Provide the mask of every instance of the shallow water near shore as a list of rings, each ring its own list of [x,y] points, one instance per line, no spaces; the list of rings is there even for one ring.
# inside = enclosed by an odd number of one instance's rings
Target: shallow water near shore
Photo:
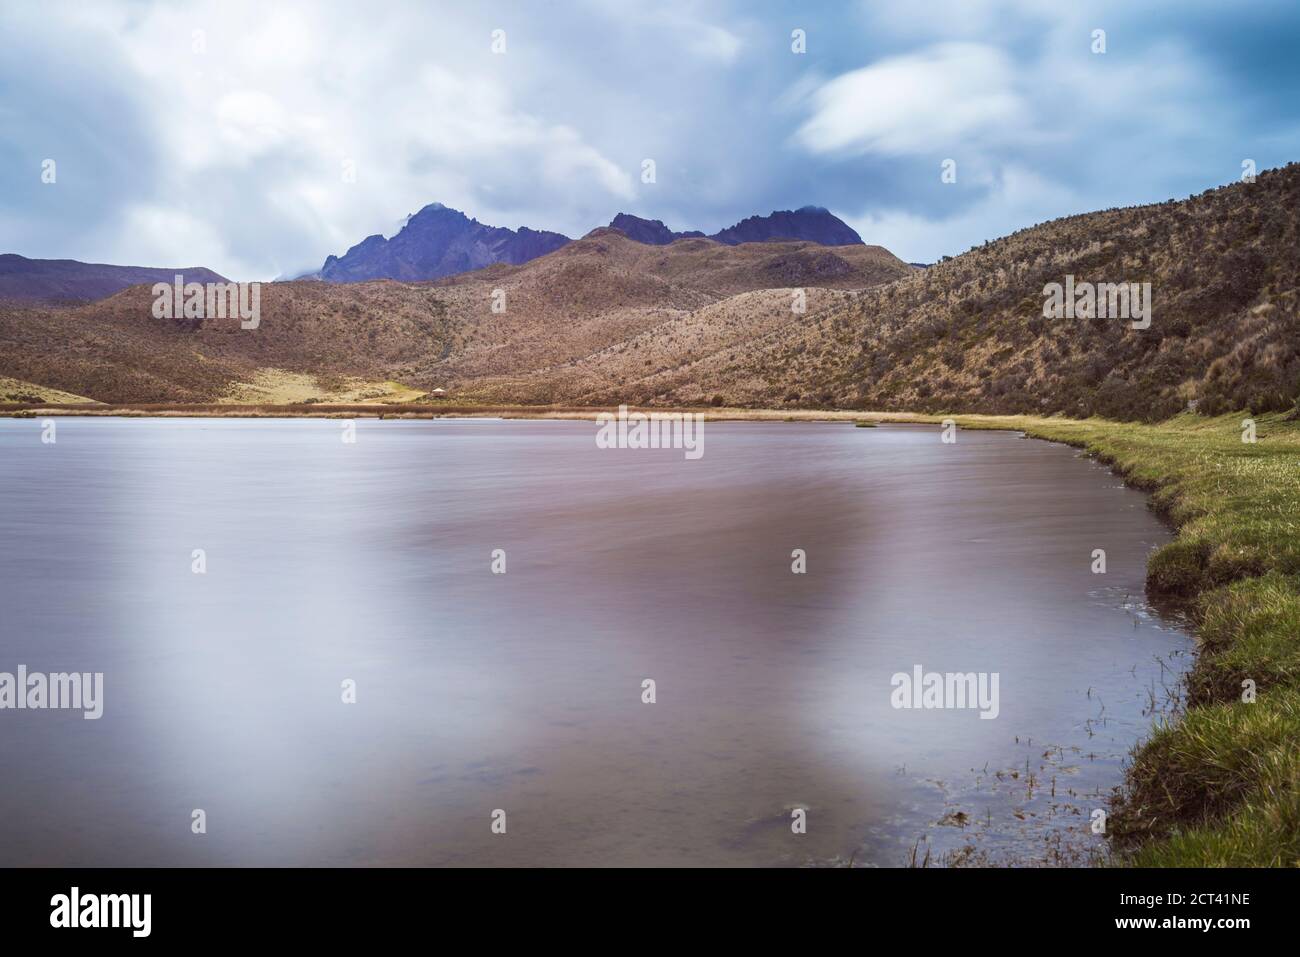
[[[962,431],[950,446],[935,427],[708,421],[700,460],[671,449],[597,449],[592,421],[357,421],[353,445],[336,419],[57,419],[57,442],[42,444],[39,420],[0,420],[0,670],[104,672],[104,717],[88,722],[76,711],[0,710],[0,865],[590,865],[1081,864],[1106,851],[1089,822],[1121,779],[1125,755],[1169,705],[1192,648],[1188,636],[1143,602],[1145,559],[1171,536],[1136,490],[1076,450],[1007,433]],[[998,674],[997,717],[969,708],[895,709],[891,678],[923,671]],[[793,809],[806,808],[806,834],[791,833]],[[192,810],[206,811],[207,833],[191,833]],[[806,574],[792,574],[793,550],[806,553]],[[506,574],[493,574],[493,550],[505,550]],[[506,834],[491,831],[494,810],[506,811]],[[343,681],[355,681],[356,703],[342,702]],[[644,679],[655,681],[655,703],[642,703]],[[193,573],[194,549],[205,551],[206,573]],[[1106,573],[1094,574],[1095,549],[1105,549]]]

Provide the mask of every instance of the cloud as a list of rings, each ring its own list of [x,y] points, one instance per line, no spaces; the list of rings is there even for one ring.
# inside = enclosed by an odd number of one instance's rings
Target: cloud
[[[1015,89],[1015,74],[1005,54],[992,47],[971,43],[938,44],[917,53],[887,58],[835,78],[811,94],[813,114],[799,129],[795,138],[812,153],[829,153],[846,150],[899,155],[951,150],[954,145],[983,141],[1014,125],[1025,110],[1025,103]]]
[[[433,200],[457,206],[493,224],[549,226],[557,209],[583,215],[635,197],[632,170],[611,159],[575,122],[550,120],[535,103],[518,102],[527,53],[492,54],[489,26],[442,11],[436,22],[442,31],[477,41],[430,45],[435,35],[396,15],[370,25],[359,40],[351,7],[286,6],[264,16],[259,4],[212,2],[176,6],[105,8],[78,24],[77,44],[60,43],[59,7],[48,22],[18,16],[5,23],[8,42],[30,50],[64,49],[53,89],[29,89],[22,127],[0,134],[0,155],[13,151],[30,171],[27,208],[5,217],[0,242],[25,253],[162,265],[202,263],[239,279],[265,278],[314,265]],[[72,142],[62,149],[40,146],[33,134],[49,117],[35,102],[57,95],[60,127],[75,132],[87,121],[97,126],[94,143]],[[98,223],[77,222],[75,211],[52,201],[73,194],[95,197],[104,214]],[[115,91],[129,106],[109,116],[75,102],[90,91]],[[59,183],[39,192],[39,162],[52,148],[60,161]],[[131,178],[129,156],[139,157],[145,177]],[[512,184],[524,185],[532,200],[522,204]],[[590,228],[575,215],[563,228]],[[355,171],[355,182],[343,177],[345,162]],[[22,242],[45,231],[46,243]]]
[[[271,7],[255,0],[104,0],[93,5],[18,3],[0,4],[0,252],[148,265],[207,265],[237,279],[257,279],[313,267],[372,233],[390,234],[405,215],[437,200],[494,225],[527,226],[580,235],[622,210],[709,232],[752,214],[817,203],[851,220],[869,241],[897,242],[907,258],[927,261],[1061,213],[1182,196],[1231,179],[1247,156],[1265,167],[1300,157],[1300,129],[1292,108],[1299,69],[1286,39],[1300,31],[1300,8],[1268,0],[1238,10],[1205,0],[1100,1],[1084,8],[1048,0],[904,0],[792,6],[775,0],[531,3],[388,0],[380,16],[347,0],[286,0]],[[958,184],[939,184],[939,163],[958,161]],[[39,182],[44,158],[58,160],[57,186]],[[1091,29],[1108,32],[1108,53],[1090,54]],[[657,161],[657,183],[639,181],[644,158]],[[791,51],[790,31],[806,30],[807,53]],[[495,28],[508,33],[508,53],[490,51]]]
[[[791,143],[813,162],[840,166],[859,165],[872,180],[856,202],[844,202],[845,216],[869,242],[880,242],[912,261],[927,261],[1060,215],[1165,200],[1234,179],[1244,157],[1268,152],[1268,166],[1295,159],[1300,150],[1295,127],[1275,108],[1266,124],[1271,138],[1260,138],[1257,115],[1246,124],[1241,104],[1268,102],[1255,95],[1266,77],[1247,84],[1224,68],[1210,10],[1194,4],[1197,30],[1168,29],[1157,11],[1147,23],[1131,8],[1111,3],[1088,9],[1052,9],[1035,0],[1005,3],[981,0],[956,13],[922,17],[899,5],[872,6],[867,29],[888,46],[910,48],[803,85],[787,94],[800,119]],[[951,158],[958,165],[957,183],[941,183],[941,163]],[[1107,30],[1107,52],[1092,52],[1093,29]],[[981,42],[934,37],[984,37]],[[1235,63],[1236,71],[1251,72],[1249,64]]]

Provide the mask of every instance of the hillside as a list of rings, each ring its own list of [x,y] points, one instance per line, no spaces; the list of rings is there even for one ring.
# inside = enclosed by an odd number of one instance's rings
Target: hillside
[[[176,273],[183,273],[194,282],[226,282],[221,276],[205,268],[197,267],[174,268],[122,266],[65,260],[30,259],[16,254],[0,254],[0,300],[64,302],[98,300],[136,284],[172,281]]]
[[[902,281],[856,293],[803,326],[789,328],[758,343],[733,362],[718,357],[690,369],[685,377],[742,404],[790,403],[856,408],[1095,414],[1127,419],[1161,419],[1192,404],[1202,412],[1290,409],[1300,393],[1300,318],[1297,314],[1297,284],[1300,280],[1300,164],[1262,173],[1256,181],[1213,189],[1185,200],[1067,217],[1021,231],[914,274]],[[1152,302],[1151,328],[1138,331],[1120,319],[1043,319],[1044,285],[1063,282],[1068,274],[1080,282],[1150,282]]]
[[[451,278],[437,285],[453,316],[475,315],[474,329],[457,351],[421,368],[416,379],[423,385],[448,384],[464,395],[495,401],[548,401],[577,399],[589,390],[591,375],[601,382],[628,382],[658,368],[659,360],[680,362],[711,353],[702,351],[721,337],[728,342],[745,340],[770,327],[769,309],[749,310],[745,296],[766,290],[781,322],[803,323],[811,312],[829,303],[829,296],[809,296],[809,313],[794,314],[788,287],[856,289],[906,276],[912,269],[882,248],[862,245],[832,250],[813,243],[765,243],[728,247],[706,239],[679,240],[664,248],[631,241],[619,231],[604,227],[539,262],[514,270],[488,271]],[[674,332],[702,309],[718,320],[727,319],[712,338],[674,338]],[[507,313],[481,316],[496,287],[506,292]],[[670,395],[655,395],[658,402],[674,401]]]
[[[277,283],[263,286],[261,326],[247,332],[230,322],[179,323],[151,318],[148,286],[135,287],[101,302],[75,308],[0,304],[0,375],[105,402],[193,402],[258,392],[244,387],[269,370],[339,382],[390,383],[388,391],[445,389],[458,398],[490,402],[679,405],[718,402],[736,406],[1099,415],[1125,419],[1158,419],[1193,405],[1202,412],[1291,410],[1300,391],[1300,320],[1296,313],[1300,269],[1300,166],[1293,165],[1183,200],[1079,215],[1034,226],[921,270],[874,246],[768,241],[730,246],[702,237],[648,245],[607,226],[522,265],[499,264],[431,282]],[[1073,281],[1150,283],[1152,312],[1149,329],[1111,318],[1045,319],[1044,288]],[[796,290],[804,290],[805,311],[795,310]]]
[[[398,382],[423,390],[446,386],[460,393],[536,401],[556,390],[544,370],[600,355],[663,325],[739,294],[789,285],[857,288],[907,275],[912,269],[881,248],[862,245],[832,250],[810,243],[763,243],[731,247],[698,238],[660,247],[635,242],[607,227],[521,266],[498,265],[434,282],[404,283],[387,280],[345,284],[310,281],[263,284],[259,328],[244,331],[232,320],[178,321],[153,319],[149,286],[135,287],[103,301],[74,309],[0,304],[0,374],[104,401],[137,403],[216,401],[255,379],[259,369]],[[505,312],[492,312],[495,290],[504,294]],[[740,322],[763,322],[762,317],[741,315]]]
[[[511,398],[593,403],[698,404],[715,399],[738,406],[1104,415],[1124,419],[1159,419],[1192,405],[1207,413],[1247,408],[1259,411],[1291,409],[1300,393],[1300,319],[1297,315],[1297,278],[1300,274],[1300,166],[1293,165],[1182,201],[1079,215],[1029,228],[892,282],[854,291],[811,296],[805,317],[788,315],[788,297],[756,293],[711,305],[657,330],[573,363],[540,370],[505,393]],[[1142,331],[1121,319],[1044,319],[1044,288],[1069,275],[1079,282],[1151,282],[1152,322]],[[837,287],[805,278],[784,284]],[[479,387],[488,398],[502,393],[486,381]]]

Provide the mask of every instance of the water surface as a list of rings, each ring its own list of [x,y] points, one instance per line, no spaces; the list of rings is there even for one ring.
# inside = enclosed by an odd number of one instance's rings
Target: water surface
[[[689,462],[679,450],[597,450],[592,422],[358,420],[356,444],[344,444],[338,420],[57,419],[57,442],[43,445],[39,421],[0,419],[0,671],[103,671],[106,709],[98,722],[67,712],[0,711],[0,864],[434,864],[902,864],[929,851],[933,861],[1078,862],[1104,845],[1087,827],[1185,663],[1189,639],[1142,603],[1145,558],[1169,536],[1138,493],[1074,450],[1005,433],[963,432],[947,446],[934,428],[796,423],[707,423],[704,458]],[[982,721],[974,710],[895,710],[890,704],[892,674],[925,670],[999,673],[1000,716]],[[794,807],[807,808],[807,834],[790,832]],[[207,834],[191,834],[192,809],[207,812]],[[493,810],[506,810],[507,834],[490,832]],[[806,551],[807,574],[791,573],[793,549]],[[192,573],[193,549],[206,551],[207,574]],[[506,574],[492,574],[492,550],[505,550]],[[357,703],[342,703],[343,680],[356,681]],[[656,681],[656,703],[642,703],[643,679]],[[1106,550],[1107,573],[1091,572],[1097,548]]]

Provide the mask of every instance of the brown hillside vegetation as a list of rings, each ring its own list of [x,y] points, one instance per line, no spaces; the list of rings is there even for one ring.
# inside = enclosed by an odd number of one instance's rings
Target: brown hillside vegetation
[[[905,280],[855,294],[841,307],[817,314],[810,323],[756,343],[736,362],[713,359],[690,370],[690,378],[724,393],[730,403],[765,404],[781,401],[852,408],[1060,413],[1134,419],[1161,419],[1194,403],[1201,412],[1289,410],[1300,393],[1300,321],[1296,308],[1300,275],[1300,164],[1260,174],[1258,180],[1208,191],[1185,201],[1099,212],[1053,221],[989,243]],[[1151,282],[1151,327],[1141,331],[1118,319],[1044,319],[1044,285],[1062,282],[1069,273],[1079,282]]]
[[[260,328],[242,331],[235,320],[177,321],[152,319],[149,287],[135,287],[101,302],[69,310],[0,304],[0,375],[108,402],[212,402],[255,393],[246,386],[271,370],[318,379],[326,396],[337,382],[387,382],[423,393],[439,386],[467,402],[676,405],[718,402],[731,406],[1091,414],[1130,419],[1160,419],[1195,402],[1201,411],[1290,409],[1300,391],[1300,319],[1297,315],[1297,278],[1300,274],[1300,166],[1292,165],[1182,201],[1084,214],[1031,227],[924,270],[915,270],[880,247],[778,242],[727,246],[700,237],[652,247],[606,227],[522,266],[499,265],[433,282],[281,283],[263,285]],[[1069,275],[1077,282],[1151,283],[1152,318],[1146,330],[1118,318],[1044,319],[1044,287]],[[795,310],[796,289],[806,294],[806,311]]]
[[[317,376],[393,380],[425,389],[444,387],[505,394],[495,382],[521,376],[528,384],[519,397],[532,402],[549,390],[537,370],[599,354],[662,324],[742,292],[795,282],[854,288],[894,279],[914,271],[880,247],[858,246],[831,249],[810,243],[769,243],[728,246],[704,239],[683,240],[662,248],[634,242],[606,227],[549,255],[519,266],[500,265],[434,282],[407,283],[385,280],[353,284],[306,281],[262,285],[260,325],[247,331],[232,319],[186,320],[154,319],[150,286],[133,287],[103,301],[70,310],[0,303],[0,374],[114,403],[210,402],[236,394],[264,368]],[[493,301],[504,301],[505,311],[494,312]]]

